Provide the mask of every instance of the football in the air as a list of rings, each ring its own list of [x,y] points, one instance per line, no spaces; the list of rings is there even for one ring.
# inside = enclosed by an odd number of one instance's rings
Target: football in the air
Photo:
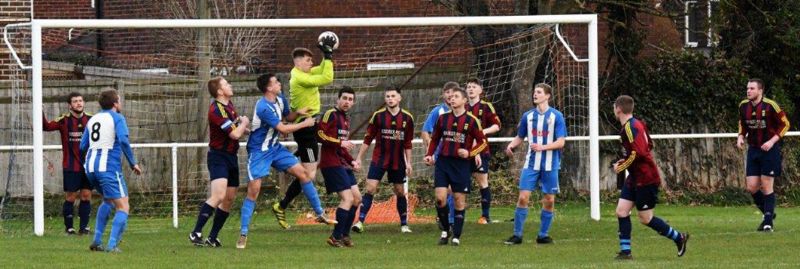
[[[328,37],[328,36],[333,37],[333,38],[335,42],[332,47],[334,50],[338,48],[340,41],[338,37],[334,32],[330,31],[326,31],[322,33],[321,33],[318,38],[318,42],[322,45],[323,41],[323,38]]]

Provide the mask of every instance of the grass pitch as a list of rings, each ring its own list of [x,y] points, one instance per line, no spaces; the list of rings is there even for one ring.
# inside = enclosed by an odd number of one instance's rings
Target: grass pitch
[[[610,205],[603,206],[603,219],[598,222],[588,219],[588,208],[584,205],[557,205],[556,217],[550,232],[556,244],[539,246],[534,242],[538,226],[538,209],[532,209],[526,226],[524,244],[515,246],[506,246],[501,243],[511,235],[513,223],[505,222],[483,225],[475,224],[480,208],[473,207],[467,211],[468,221],[459,247],[436,245],[439,234],[436,224],[412,224],[413,234],[399,234],[399,225],[368,225],[365,234],[352,234],[355,248],[334,249],[324,243],[332,228],[320,225],[294,226],[289,230],[281,230],[267,208],[262,208],[254,218],[246,250],[235,249],[239,224],[238,211],[233,212],[220,236],[224,247],[216,249],[195,247],[188,242],[187,235],[195,223],[193,217],[182,218],[180,229],[172,229],[170,219],[143,219],[134,217],[129,222],[119,254],[94,253],[87,250],[92,236],[67,236],[62,233],[61,218],[47,219],[45,237],[33,236],[31,222],[13,221],[0,222],[0,264],[6,268],[235,268],[398,268],[402,267],[425,268],[610,268],[615,267],[654,268],[797,268],[800,264],[800,208],[779,208],[774,233],[754,232],[761,218],[754,207],[719,207],[658,205],[656,214],[681,231],[691,233],[687,255],[678,259],[674,244],[633,219],[633,261],[615,261],[613,257],[618,250],[617,221]],[[513,208],[494,208],[493,215],[495,220],[507,220],[513,216]],[[432,210],[417,210],[418,214],[433,215]],[[211,219],[203,234],[211,228]],[[295,211],[289,219],[297,216]]]

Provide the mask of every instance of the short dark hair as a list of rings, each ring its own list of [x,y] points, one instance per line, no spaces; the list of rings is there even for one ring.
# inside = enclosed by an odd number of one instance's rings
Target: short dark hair
[[[384,92],[395,91],[399,94],[401,94],[401,92],[400,88],[399,88],[395,86],[389,86],[385,88]]]
[[[755,83],[758,85],[758,88],[763,90],[764,88],[764,83],[762,79],[758,78],[750,78],[748,81],[748,83],[754,82]]]
[[[466,98],[468,96],[466,92],[466,90],[464,90],[464,89],[460,87],[457,87],[452,89],[453,93],[455,93],[457,92],[461,94],[462,96],[462,97]]]
[[[224,78],[220,76],[217,76],[217,77],[210,79],[207,84],[208,90],[211,96],[215,98],[217,97],[217,92],[221,87],[221,82]]]
[[[478,78],[476,78],[472,77],[474,78],[470,78],[467,80],[467,84],[472,83],[477,85],[481,87],[483,87],[482,83],[481,82]]]
[[[106,110],[109,109],[113,108],[115,103],[119,102],[119,96],[117,92],[114,88],[106,87],[107,88],[103,88],[103,90],[100,94],[98,101],[98,102],[102,109]]]
[[[545,93],[551,95],[552,95],[552,88],[549,84],[543,83],[537,83],[539,84],[535,84],[534,89],[537,88],[542,88]]]
[[[446,83],[445,83],[442,89],[443,92],[449,90],[453,90],[457,88],[460,88],[459,84],[456,82],[450,81]]]
[[[306,56],[313,57],[313,54],[309,49],[301,47],[297,47],[299,48],[294,48],[292,52],[292,57],[293,59]]]
[[[338,98],[341,98],[344,93],[348,93],[353,95],[355,98],[355,92],[351,87],[347,86],[343,86],[339,91],[338,94]]]
[[[80,97],[83,98],[82,94],[77,92],[71,92],[66,99],[66,102],[69,104],[71,104],[72,99],[76,97]]]
[[[265,93],[270,81],[272,77],[276,77],[276,75],[272,73],[268,73],[262,75],[257,78],[257,87],[260,92]]]
[[[614,106],[619,108],[622,112],[626,114],[630,114],[633,112],[634,106],[634,100],[631,96],[625,95],[621,95],[615,100],[614,105]]]

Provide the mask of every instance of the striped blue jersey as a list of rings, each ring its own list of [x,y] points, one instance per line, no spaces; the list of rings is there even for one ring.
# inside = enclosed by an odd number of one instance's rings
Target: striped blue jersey
[[[87,173],[98,172],[122,172],[122,155],[124,154],[128,162],[131,167],[135,166],[137,162],[132,151],[129,140],[129,133],[126,121],[123,115],[113,110],[102,110],[90,119],[87,123],[81,139],[80,147],[82,152],[85,152],[85,157],[84,168]]]
[[[427,133],[432,134],[438,120],[440,116],[450,111],[450,107],[445,103],[441,103],[433,108],[427,117],[423,125],[422,131]],[[441,149],[441,145],[434,151],[434,156],[438,156]]]
[[[283,95],[279,95],[274,103],[268,100],[264,97],[260,98],[257,102],[254,109],[254,114],[252,122],[252,130],[247,143],[247,149],[248,153],[260,151],[267,151],[274,148],[283,147],[279,142],[280,133],[276,128],[281,121],[290,113],[289,108],[289,104]]]
[[[530,145],[534,143],[545,145],[553,143],[558,139],[567,136],[566,126],[563,114],[557,110],[551,107],[542,114],[536,107],[523,114],[519,124],[517,136],[520,138],[527,139],[528,143],[526,158],[524,168],[532,168],[535,170],[541,170],[550,171],[560,169],[560,160],[561,150],[549,150],[538,152],[531,150]]]

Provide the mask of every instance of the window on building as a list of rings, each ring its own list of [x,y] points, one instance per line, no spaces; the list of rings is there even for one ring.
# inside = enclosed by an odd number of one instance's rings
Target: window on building
[[[710,27],[712,16],[717,12],[719,5],[719,0],[690,0],[684,2],[684,10],[685,14],[684,21],[684,29],[685,47],[700,48],[712,47],[716,45],[716,39],[711,27]]]

